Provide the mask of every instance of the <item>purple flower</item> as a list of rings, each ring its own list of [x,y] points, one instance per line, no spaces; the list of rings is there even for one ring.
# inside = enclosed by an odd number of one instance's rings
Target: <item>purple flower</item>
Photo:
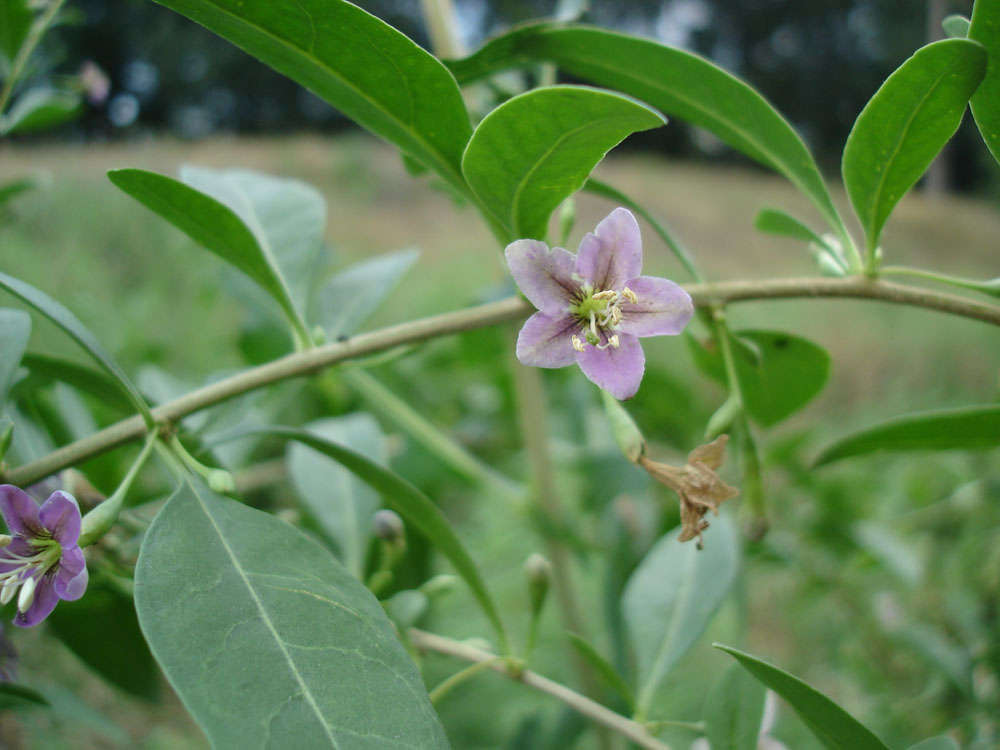
[[[617,208],[581,241],[577,256],[559,247],[550,250],[544,242],[522,239],[509,244],[505,251],[508,266],[519,288],[538,311],[527,320],[519,335],[516,350],[520,363],[552,369],[577,363],[589,379],[622,401],[636,394],[644,371],[645,358],[638,338],[659,335],[675,335],[681,332],[694,313],[690,297],[680,286],[664,278],[640,276],[642,261],[641,238],[637,221],[627,209]]]
[[[14,624],[23,627],[35,626],[51,613],[59,599],[76,600],[82,596],[88,583],[84,554],[78,545],[81,527],[81,515],[76,499],[67,492],[54,491],[40,507],[27,493],[11,485],[1,485],[0,490],[0,511],[13,537],[6,537],[7,545],[0,549],[0,604],[5,604],[13,599],[18,589],[17,608]]]

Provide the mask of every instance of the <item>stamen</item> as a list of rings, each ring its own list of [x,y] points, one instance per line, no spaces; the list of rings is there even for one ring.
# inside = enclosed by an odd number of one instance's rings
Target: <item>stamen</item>
[[[638,304],[638,297],[632,290],[627,287],[624,287],[620,294],[634,304]]]
[[[592,295],[592,298],[596,300],[602,300],[613,299],[617,296],[617,292],[613,290],[606,290],[599,292]]]
[[[3,585],[0,589],[0,605],[5,605],[10,602],[13,597],[15,592],[18,588],[19,582],[16,577],[10,577],[5,580]]]
[[[619,336],[617,334],[610,336],[608,343],[615,349],[619,348],[620,344]]]
[[[573,347],[577,352],[581,352],[585,351],[585,346],[578,336],[574,334],[571,339]]]
[[[595,311],[591,310],[590,313],[590,329],[592,334],[596,337],[598,336]]]
[[[0,534],[0,548],[7,547],[13,540],[13,536],[5,534]]]
[[[26,612],[33,602],[37,579],[33,576],[25,580],[21,587],[21,591],[18,600],[17,609],[22,613]]]

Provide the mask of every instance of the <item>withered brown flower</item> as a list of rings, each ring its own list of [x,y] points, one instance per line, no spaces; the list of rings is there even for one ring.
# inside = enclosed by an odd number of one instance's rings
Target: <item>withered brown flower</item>
[[[718,505],[739,494],[739,490],[720,479],[714,471],[725,462],[725,448],[729,435],[721,435],[710,443],[697,447],[689,453],[687,464],[681,467],[655,462],[642,455],[638,459],[638,464],[655,479],[674,490],[679,495],[682,530],[678,540],[682,542],[697,538],[701,547],[701,534],[710,524],[703,518],[709,510],[718,515]]]

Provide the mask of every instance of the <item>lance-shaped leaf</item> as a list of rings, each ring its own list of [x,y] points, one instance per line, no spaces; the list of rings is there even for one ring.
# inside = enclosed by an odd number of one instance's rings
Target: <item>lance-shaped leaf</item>
[[[497,608],[474,562],[450,524],[438,508],[424,493],[397,474],[355,451],[302,429],[271,425],[243,428],[216,439],[215,444],[254,435],[274,436],[297,441],[332,458],[352,472],[359,478],[381,494],[387,504],[426,536],[451,563],[466,582],[480,606],[494,627],[502,650],[509,654],[509,642]]]
[[[763,232],[769,233],[801,240],[807,242],[815,242],[821,245],[825,244],[822,238],[813,230],[797,218],[781,210],[769,208],[762,208],[754,218],[754,227]]]
[[[191,18],[320,96],[362,126],[374,132],[437,173],[460,190],[465,187],[460,174],[460,157],[472,130],[456,81],[439,61],[399,31],[345,0],[273,0],[248,3],[241,0],[156,0],[163,5]]]
[[[166,176],[138,169],[120,169],[108,171],[108,178],[123,191],[180,229],[203,247],[234,266],[251,278],[277,301],[303,341],[309,340],[308,331],[293,301],[287,284],[281,274],[277,261],[267,245],[262,246],[255,234],[233,210],[218,200],[192,187]]]
[[[189,478],[158,514],[145,536],[136,570],[135,597],[140,624],[154,654],[181,699],[216,747],[258,750],[275,747],[326,748],[445,748],[449,746],[414,664],[399,641],[377,600],[325,549],[292,526],[270,515],[214,494],[199,479]]]
[[[696,55],[647,40],[591,27],[544,22],[526,25],[490,41],[467,59],[448,62],[459,81],[470,81],[496,71],[536,61],[550,61],[574,76],[634,96],[666,114],[705,128],[731,146],[787,177],[810,199],[837,232],[846,231],[810,152],[785,119],[754,89],[712,63]]]
[[[589,174],[606,153],[631,133],[660,126],[666,122],[660,114],[642,104],[618,94],[577,86],[553,86],[533,90],[510,99],[491,112],[477,127],[465,152],[462,165],[466,179],[485,207],[517,238],[544,238],[551,213],[564,199],[582,187]]]
[[[2,408],[16,372],[21,362],[31,333],[31,320],[29,315],[21,310],[11,309],[0,309],[0,408]]]
[[[0,5],[0,78],[6,78],[9,73],[9,69],[29,32],[33,18],[33,14],[27,0],[4,0]]]
[[[81,96],[78,92],[60,90],[42,86],[30,90],[19,96],[7,114],[0,119],[0,135],[21,133],[53,127],[73,119],[79,114],[81,107]]]
[[[974,407],[934,411],[907,415],[856,431],[825,447],[813,464],[819,466],[850,457],[880,451],[988,450],[1000,445],[1000,405],[985,405]]]
[[[623,597],[623,612],[636,652],[639,671],[637,714],[647,718],[658,688],[671,669],[693,645],[725,598],[735,578],[738,565],[737,543],[730,524],[723,515],[712,520],[712,528],[705,532],[703,551],[691,543],[685,544],[678,542],[679,530],[665,536],[652,548],[629,579]]]
[[[763,685],[738,665],[732,664],[713,687],[707,699],[703,716],[706,737],[712,750],[757,750],[766,696],[766,690]]]
[[[908,748],[908,750],[960,750],[960,747],[956,741],[950,737],[946,736],[939,736],[926,739]]]
[[[133,407],[141,414],[148,425],[152,424],[154,420],[147,405],[138,390],[131,382],[125,373],[107,352],[97,339],[83,324],[77,317],[64,306],[40,290],[25,282],[0,272],[0,286],[35,309],[58,326],[83,348],[113,379],[129,400]]]
[[[787,701],[806,725],[823,745],[831,750],[889,750],[886,744],[838,705],[806,683],[790,674],[749,654],[721,644],[714,645],[736,658],[742,666],[761,682]]]
[[[948,39],[930,44],[920,49],[890,76],[866,105],[853,126],[843,153],[842,174],[849,197],[864,230],[869,251],[877,247],[883,226],[895,205],[916,182],[958,128],[967,102],[982,80],[986,70],[986,52],[980,45],[964,39]]]
[[[299,498],[315,518],[324,532],[336,543],[345,566],[359,580],[363,578],[365,557],[373,531],[372,526],[373,517],[379,506],[378,493],[328,456],[295,441],[287,449],[288,469]],[[331,442],[348,446],[382,466],[388,463],[384,437],[375,419],[370,414],[356,413],[341,417],[316,421],[306,425],[305,429]]]
[[[983,138],[994,157],[1000,162],[1000,0],[976,0],[968,30],[968,38],[982,45],[988,54],[987,70],[984,79],[970,101],[972,112]]]
[[[596,674],[600,676],[608,686],[615,690],[626,702],[631,709],[635,704],[634,693],[612,664],[588,641],[578,634],[568,632],[568,636],[571,644],[579,655],[590,664]]]

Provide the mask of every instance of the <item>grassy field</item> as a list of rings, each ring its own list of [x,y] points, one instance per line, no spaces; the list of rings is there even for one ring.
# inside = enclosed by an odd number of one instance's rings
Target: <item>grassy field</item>
[[[420,261],[371,326],[459,308],[511,289],[498,251],[474,214],[423,180],[410,179],[393,151],[364,137],[216,140],[193,143],[159,140],[123,145],[16,147],[8,144],[0,150],[0,180],[38,173],[43,187],[13,203],[11,219],[0,226],[0,270],[31,282],[65,303],[98,335],[130,373],[149,361],[193,382],[220,368],[243,366],[235,342],[245,313],[221,285],[222,263],[112,186],[103,175],[109,168],[140,167],[174,175],[182,164],[248,168],[310,182],[327,197],[329,264],[333,269],[370,255],[416,246],[423,252]],[[803,411],[766,435],[765,449],[777,451],[804,431],[824,440],[881,418],[926,409],[988,402],[999,396],[1000,336],[986,324],[878,303],[830,300],[741,303],[728,313],[734,328],[776,328],[810,338],[831,352],[834,368],[824,392]],[[634,197],[674,230],[712,280],[816,275],[812,261],[800,244],[755,233],[751,219],[762,205],[783,208],[820,227],[814,210],[782,179],[751,167],[715,167],[667,161],[647,155],[610,156],[596,175]],[[886,260],[979,279],[1000,276],[1000,213],[994,203],[949,197],[930,199],[916,193],[902,200],[883,238]],[[844,494],[855,504],[882,502],[888,511],[921,503],[975,471],[964,459],[936,458],[920,468],[890,462],[866,485],[860,474],[827,473],[830,488],[796,505],[810,489],[803,478],[775,470],[773,480],[779,511],[791,514],[776,536],[808,528]],[[85,687],[91,705],[113,714],[143,750],[202,748],[202,739],[174,702],[157,708],[133,702],[127,712],[114,712],[116,695],[90,678],[69,654],[45,652],[61,672]],[[775,654],[800,638],[794,621],[775,615],[791,599],[803,608],[800,622],[825,618],[822,602],[813,611],[792,575],[777,573],[759,578],[750,622]],[[521,590],[511,550],[530,544],[515,517],[489,529],[471,528],[469,538],[485,568]],[[696,376],[682,341],[663,339],[646,345],[646,355],[668,365],[680,381],[693,382],[700,401],[719,404],[722,390]],[[645,271],[685,281],[682,270],[652,232],[645,228]],[[582,195],[569,249],[612,208],[602,200]],[[38,320],[31,348],[80,356],[58,331]],[[827,661],[808,676],[823,686],[843,685],[842,665]],[[847,645],[842,656],[858,671],[871,654]],[[829,559],[833,577],[867,574],[855,555],[855,568],[844,573]],[[721,631],[735,633],[734,615],[723,612]],[[640,392],[637,408],[663,397],[656,393]],[[940,608],[933,591],[921,599],[921,607]],[[78,735],[67,748],[103,747],[97,739],[88,747]],[[864,704],[863,695],[846,695],[849,706]],[[527,706],[534,697],[510,687]],[[572,376],[555,372],[556,383],[565,384]],[[488,694],[481,704],[501,704]],[[841,193],[836,201],[849,213]]]

